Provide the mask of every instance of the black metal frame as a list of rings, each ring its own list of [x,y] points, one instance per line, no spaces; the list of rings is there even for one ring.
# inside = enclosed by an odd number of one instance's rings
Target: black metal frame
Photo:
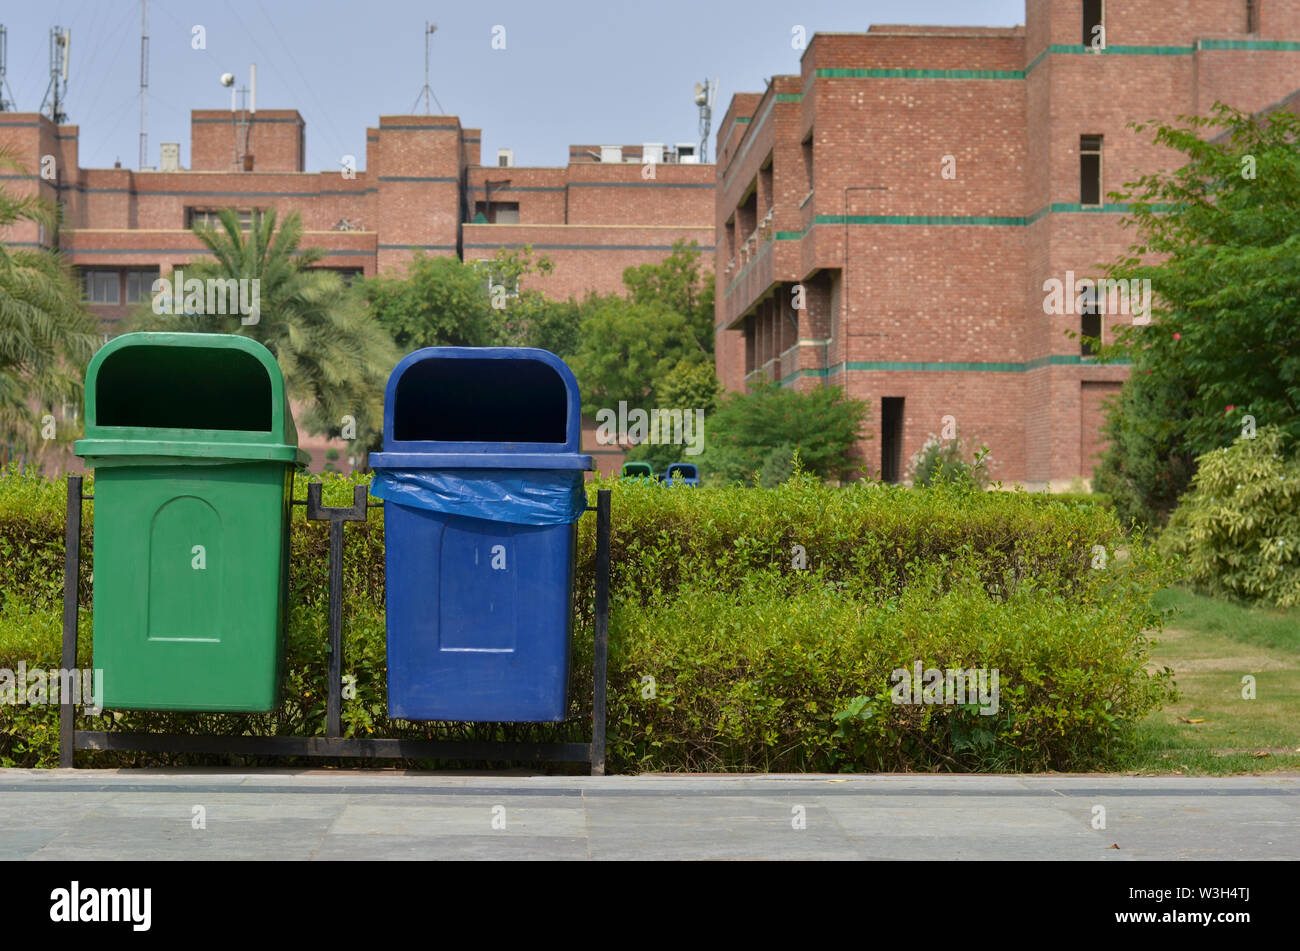
[[[610,560],[611,494],[609,489],[597,490],[597,504],[586,508],[597,515],[592,742],[536,743],[484,741],[439,741],[342,737],[341,724],[342,672],[343,527],[347,521],[364,521],[369,507],[382,507],[382,503],[369,503],[366,486],[355,486],[352,507],[321,506],[321,483],[309,483],[307,501],[294,500],[293,505],[306,505],[306,519],[330,522],[329,601],[329,680],[326,736],[205,736],[76,730],[73,698],[60,696],[60,768],[74,768],[74,750],[111,750],[376,759],[437,759],[462,761],[588,763],[592,775],[605,775],[605,756]],[[77,654],[82,504],[94,498],[82,494],[82,476],[68,475],[62,658],[63,670],[75,670]]]

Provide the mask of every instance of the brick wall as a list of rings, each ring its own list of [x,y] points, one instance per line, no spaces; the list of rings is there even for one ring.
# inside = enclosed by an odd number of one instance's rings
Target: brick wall
[[[1121,225],[1122,207],[1080,205],[1080,135],[1102,135],[1102,195],[1151,170],[1170,167],[1178,158],[1127,127],[1134,119],[1172,120],[1221,100],[1256,111],[1300,90],[1300,5],[1261,0],[1259,33],[1246,34],[1245,0],[1114,0],[1106,5],[1107,51],[1099,54],[1084,48],[1079,0],[1028,0],[1024,27],[1006,29],[914,26],[873,27],[865,34],[816,34],[801,57],[799,74],[774,77],[765,92],[735,95],[718,130],[719,182],[716,197],[718,374],[729,390],[743,387],[747,372],[768,371],[792,386],[840,385],[872,406],[863,456],[880,467],[880,399],[902,396],[904,463],[950,414],[971,443],[989,443],[994,476],[1035,485],[1060,485],[1090,475],[1099,443],[1102,397],[1120,386],[1128,368],[1098,365],[1080,353],[1080,315],[1043,313],[1044,280],[1096,276],[1133,241]],[[788,350],[788,293],[803,285],[810,307],[799,319],[797,349]],[[1105,339],[1132,314],[1106,315]],[[766,231],[757,227],[770,203],[774,219]]]

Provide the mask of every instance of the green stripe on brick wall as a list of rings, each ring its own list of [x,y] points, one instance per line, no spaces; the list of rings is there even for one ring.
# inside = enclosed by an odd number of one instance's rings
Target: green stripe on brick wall
[[[815,78],[907,78],[961,80],[1024,80],[1048,55],[1165,56],[1179,56],[1192,55],[1198,50],[1231,50],[1300,51],[1300,42],[1289,41],[1241,40],[1200,40],[1194,46],[1136,45],[1114,44],[1099,50],[1080,44],[1051,44],[1034,58],[1023,70],[1010,70],[897,68],[824,68],[815,70]]]
[[[816,78],[900,78],[923,79],[990,80],[1012,80],[1023,79],[1025,75],[1024,70],[981,70],[957,69],[892,68],[822,68],[815,71]]]
[[[1197,44],[1198,49],[1209,50],[1252,50],[1275,51],[1300,51],[1300,42],[1290,41],[1236,40],[1200,40]]]
[[[804,232],[778,231],[774,233],[775,240],[802,240],[813,227],[820,225],[900,225],[923,226],[988,226],[1021,227],[1031,225],[1048,214],[1078,213],[1091,214],[1123,214],[1130,210],[1127,204],[1111,204],[1100,207],[1086,207],[1076,203],[1059,202],[1044,207],[1027,216],[959,216],[923,215],[816,215],[812,224]]]
[[[802,371],[808,373],[832,376],[847,371],[928,372],[988,372],[1015,373],[1026,372],[1049,366],[1088,366],[1128,365],[1128,361],[1103,362],[1092,359],[1085,360],[1081,355],[1057,354],[1022,362],[890,361],[851,361],[838,364],[823,371]]]

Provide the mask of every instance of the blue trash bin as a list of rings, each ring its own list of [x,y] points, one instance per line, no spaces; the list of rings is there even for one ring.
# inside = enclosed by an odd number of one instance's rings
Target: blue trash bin
[[[576,523],[586,508],[583,472],[592,468],[591,456],[580,454],[580,398],[574,375],[557,356],[541,349],[440,347],[420,350],[405,357],[392,372],[386,388],[383,451],[371,454],[372,494],[384,500],[389,717],[412,720],[556,722],[566,719]]]
[[[696,487],[700,482],[697,466],[689,463],[673,463],[667,468],[664,478],[664,482],[666,486],[681,485]]]

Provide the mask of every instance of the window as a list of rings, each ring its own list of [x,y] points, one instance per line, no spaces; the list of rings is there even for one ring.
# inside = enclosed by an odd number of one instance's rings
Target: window
[[[126,303],[136,303],[152,299],[154,282],[159,278],[159,269],[147,270],[127,270],[126,275]]]
[[[810,131],[808,135],[802,142],[802,150],[803,166],[806,182],[807,191],[810,195],[814,189],[814,174],[813,133]]]
[[[902,477],[902,462],[904,397],[883,397],[881,403],[881,426],[882,430],[881,449],[881,481],[888,483],[899,483]]]
[[[350,285],[353,281],[364,277],[364,269],[357,267],[317,267],[312,270],[328,271],[338,274],[346,285]]]
[[[1104,20],[1104,0],[1082,0],[1082,42],[1084,46],[1102,49],[1106,47]]]
[[[83,292],[86,300],[93,304],[109,304],[114,305],[120,303],[120,275],[118,271],[108,270],[89,270],[83,272]]]
[[[475,221],[481,215],[487,223],[498,224],[518,224],[520,219],[518,202],[493,201],[489,203],[478,200],[475,206]]]
[[[1102,333],[1102,293],[1094,281],[1092,293],[1081,294],[1080,304],[1080,352],[1083,357],[1096,356],[1100,345]]]
[[[1259,7],[1258,0],[1246,0],[1246,33],[1255,33],[1259,32],[1259,26],[1258,19]]]
[[[192,208],[186,208],[186,228],[190,229],[197,225],[217,229],[221,228],[219,213],[221,209],[211,208]],[[250,230],[254,209],[238,209],[236,213],[238,218],[241,231]]]
[[[1080,203],[1085,206],[1100,206],[1102,202],[1102,135],[1083,135],[1080,139]]]

